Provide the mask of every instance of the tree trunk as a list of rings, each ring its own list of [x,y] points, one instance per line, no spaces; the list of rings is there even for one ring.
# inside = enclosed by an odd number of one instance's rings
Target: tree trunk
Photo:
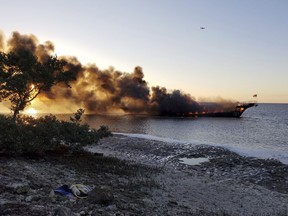
[[[19,114],[19,110],[17,109],[15,109],[13,115],[13,119],[15,122],[18,114]]]

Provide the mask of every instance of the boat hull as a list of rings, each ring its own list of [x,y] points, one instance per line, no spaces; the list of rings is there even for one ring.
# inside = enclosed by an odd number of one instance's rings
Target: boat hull
[[[258,105],[255,103],[243,103],[238,105],[234,107],[236,108],[226,111],[211,111],[203,110],[202,112],[198,112],[180,113],[170,113],[166,115],[164,114],[161,115],[164,116],[170,116],[189,117],[213,117],[232,118],[240,118],[244,111],[249,108]]]
[[[235,108],[235,109],[231,111],[215,112],[204,112],[200,114],[195,115],[195,116],[202,117],[222,117],[237,118],[241,117],[241,116],[245,110],[251,107],[257,106],[257,104],[255,103],[245,103],[241,104],[238,104]]]

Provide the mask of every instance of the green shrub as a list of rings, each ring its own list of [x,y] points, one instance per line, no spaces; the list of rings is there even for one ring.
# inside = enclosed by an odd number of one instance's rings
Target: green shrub
[[[3,151],[3,150],[10,151],[14,151],[19,148],[20,148],[21,142],[21,137],[20,139],[21,133],[20,129],[17,125],[12,119],[11,117],[7,117],[3,115],[0,115],[0,132],[1,130],[0,137],[0,150]]]
[[[33,155],[33,154],[40,155],[49,152],[56,152],[62,154],[70,151],[80,151],[83,146],[94,144],[98,142],[102,138],[107,137],[112,135],[108,128],[102,125],[98,130],[90,128],[88,124],[80,124],[79,118],[78,121],[67,122],[65,121],[60,121],[53,115],[44,116],[37,119],[29,116],[19,116],[16,122],[9,116],[0,115],[0,152],[4,153],[26,155],[24,154]]]

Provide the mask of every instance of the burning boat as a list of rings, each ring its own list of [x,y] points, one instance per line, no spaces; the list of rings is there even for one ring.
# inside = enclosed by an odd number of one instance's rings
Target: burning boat
[[[201,112],[190,112],[188,115],[188,116],[193,117],[232,117],[237,118],[241,117],[241,116],[245,110],[252,107],[257,106],[257,104],[255,103],[239,103],[233,108],[222,110],[216,110],[218,109],[213,110],[204,107],[204,110]]]

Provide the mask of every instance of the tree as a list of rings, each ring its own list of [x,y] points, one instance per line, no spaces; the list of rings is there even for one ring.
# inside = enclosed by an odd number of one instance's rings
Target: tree
[[[64,60],[60,60],[55,56],[48,56],[43,63],[31,52],[23,49],[24,50],[13,51],[6,53],[0,51],[0,102],[3,100],[10,100],[11,104],[11,109],[13,112],[13,119],[15,120],[20,111],[24,110],[27,105],[32,101],[43,91],[48,91],[53,86],[59,83],[64,83],[69,87],[69,81],[76,80],[76,74],[70,71]]]

